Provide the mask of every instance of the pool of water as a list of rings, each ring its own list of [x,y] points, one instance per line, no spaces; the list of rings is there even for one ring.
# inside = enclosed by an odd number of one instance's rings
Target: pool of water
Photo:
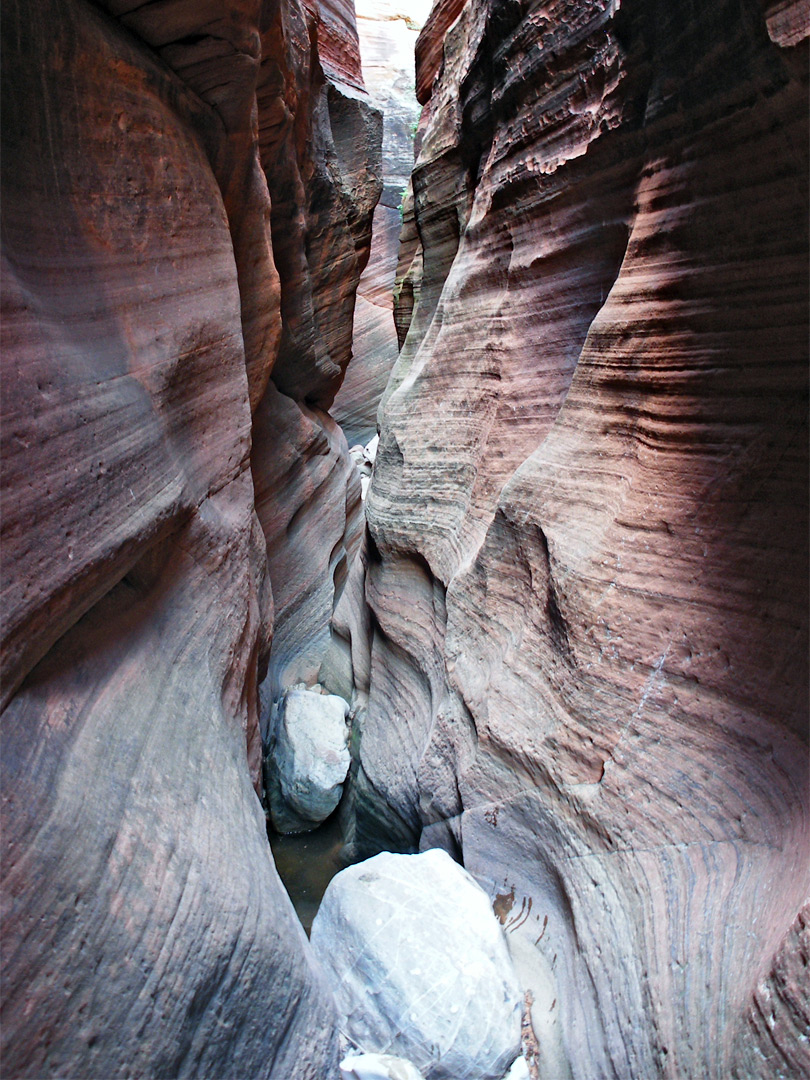
[[[311,832],[288,836],[279,835],[270,826],[268,834],[278,872],[308,936],[311,930],[312,922],[328,884],[337,873],[348,865],[350,861],[345,852],[345,836],[337,811],[325,823]]]

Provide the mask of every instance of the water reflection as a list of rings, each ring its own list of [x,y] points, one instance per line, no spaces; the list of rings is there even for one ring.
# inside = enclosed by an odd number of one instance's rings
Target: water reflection
[[[268,835],[278,872],[308,936],[311,930],[312,922],[327,886],[333,877],[351,862],[345,850],[345,837],[337,810],[324,824],[311,832],[286,836],[277,833],[268,826]]]

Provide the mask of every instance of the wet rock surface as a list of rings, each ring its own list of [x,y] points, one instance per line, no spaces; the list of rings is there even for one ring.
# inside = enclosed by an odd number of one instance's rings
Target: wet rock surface
[[[521,995],[501,928],[493,915],[488,897],[469,875],[443,851],[435,849],[416,855],[381,854],[340,872],[330,884],[312,927],[312,944],[336,997],[343,1032],[365,1051],[400,1055],[413,1062],[429,1080],[500,1080],[520,1050]]]

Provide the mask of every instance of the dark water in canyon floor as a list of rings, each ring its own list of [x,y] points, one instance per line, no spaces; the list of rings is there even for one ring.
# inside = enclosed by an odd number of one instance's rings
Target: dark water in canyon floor
[[[313,831],[296,835],[280,835],[269,827],[268,834],[277,870],[308,936],[311,930],[312,922],[328,884],[335,875],[352,861],[347,852],[342,822],[339,818],[339,813],[335,812],[325,823]]]

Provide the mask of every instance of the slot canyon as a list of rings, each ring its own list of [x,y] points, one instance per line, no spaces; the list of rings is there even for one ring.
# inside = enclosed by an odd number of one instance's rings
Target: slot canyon
[[[377,881],[369,869],[414,859],[438,877],[427,917],[404,912],[440,939],[465,929],[508,958],[520,996],[514,1048],[480,1067],[434,1052],[408,1068],[432,1080],[592,1080],[802,1080],[810,1075],[810,760],[808,756],[808,49],[809,0],[248,0],[5,0],[2,21],[2,669],[0,736],[2,919],[0,1073],[4,1079],[323,1080],[413,1073],[347,1073],[346,1052],[398,1053],[348,1036],[329,958],[340,882]],[[339,744],[311,768],[342,767],[312,820],[281,772],[297,707],[307,739],[331,708]],[[302,869],[320,882],[306,918],[291,877]],[[482,923],[461,914],[466,888]],[[385,979],[359,991],[382,1000]]]

